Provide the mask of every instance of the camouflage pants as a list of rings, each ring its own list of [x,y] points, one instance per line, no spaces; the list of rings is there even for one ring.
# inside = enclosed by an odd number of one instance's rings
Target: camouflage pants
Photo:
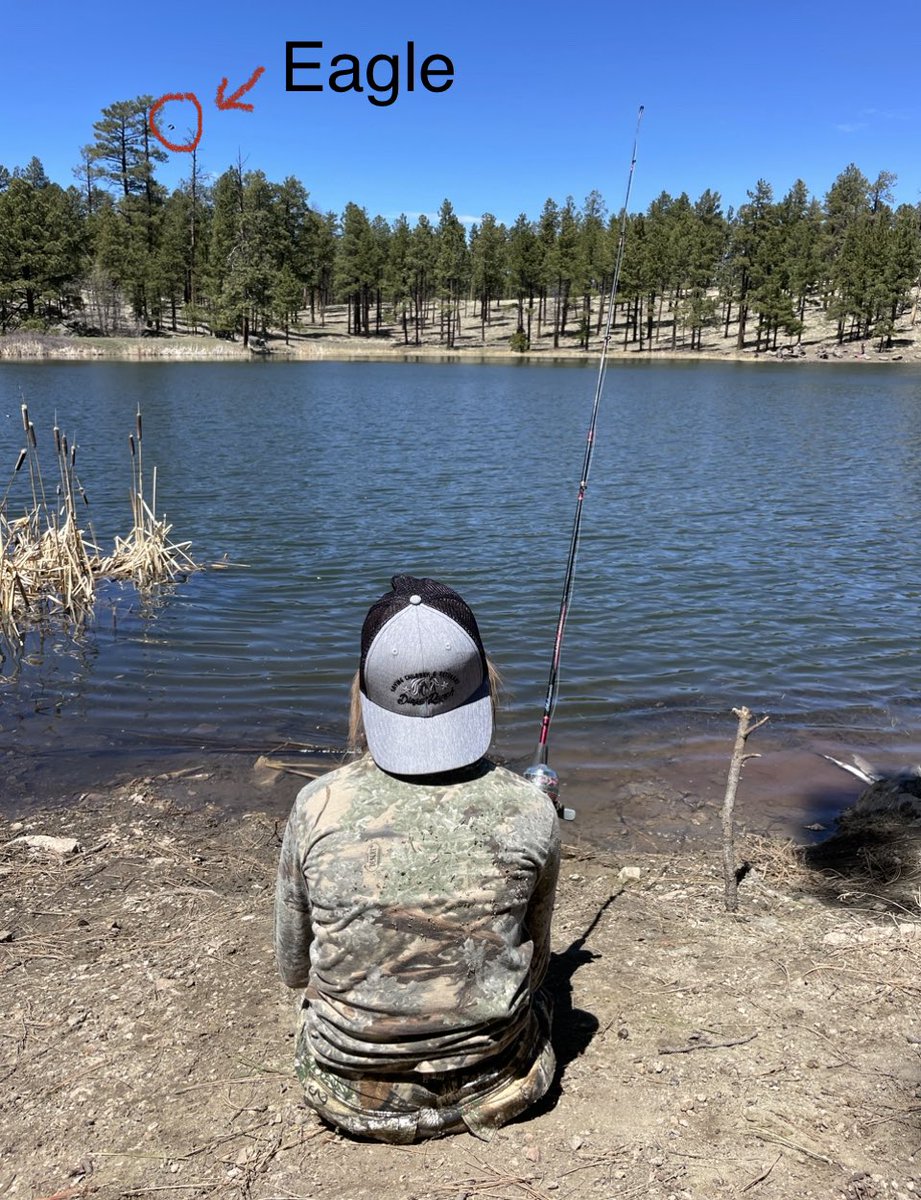
[[[488,1141],[493,1132],[532,1105],[547,1092],[555,1072],[555,1057],[549,1036],[551,1015],[547,999],[540,992],[533,1000],[530,1027],[507,1051],[470,1069],[429,1074],[346,1077],[319,1065],[310,1047],[302,1019],[297,1036],[296,1069],[304,1089],[306,1102],[327,1122],[354,1135],[392,1143],[408,1143],[425,1138],[466,1131]]]

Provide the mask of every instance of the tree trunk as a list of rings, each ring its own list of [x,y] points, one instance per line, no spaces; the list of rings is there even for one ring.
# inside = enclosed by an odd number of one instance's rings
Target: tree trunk
[[[748,312],[746,305],[740,301],[738,321],[738,331],[736,343],[737,350],[743,350],[745,345],[745,336]]]

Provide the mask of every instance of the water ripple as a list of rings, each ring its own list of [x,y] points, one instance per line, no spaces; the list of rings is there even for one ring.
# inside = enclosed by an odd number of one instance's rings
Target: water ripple
[[[16,460],[20,390],[40,434],[55,421],[79,431],[80,460],[99,536],[109,537],[126,526],[128,467],[124,447],[138,403],[144,411],[145,462],[159,465],[159,496],[178,537],[192,539],[197,556],[247,565],[191,577],[151,614],[123,589],[103,598],[90,638],[30,640],[30,661],[4,695],[1,731],[25,751],[125,742],[138,731],[165,744],[198,735],[228,744],[280,737],[342,736],[361,616],[395,570],[441,576],[470,598],[510,694],[501,743],[511,755],[527,753],[542,703],[594,378],[593,369],[443,364],[6,364],[0,365],[0,451]],[[879,733],[917,723],[919,558],[917,458],[921,447],[921,373],[914,369],[673,364],[612,367],[598,431],[554,736],[563,741],[591,728],[595,754],[614,762],[627,742],[625,714],[724,711],[743,699],[807,727],[820,718]]]

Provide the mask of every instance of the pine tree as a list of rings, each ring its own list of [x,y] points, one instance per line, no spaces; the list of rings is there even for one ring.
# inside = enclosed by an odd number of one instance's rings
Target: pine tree
[[[556,266],[557,270],[556,289],[557,300],[554,327],[553,345],[555,349],[559,347],[561,337],[565,336],[571,298],[581,287],[581,281],[585,271],[581,243],[581,219],[571,195],[566,200],[559,214],[559,231],[556,250]]]
[[[375,302],[375,333],[380,335],[383,316],[382,311],[383,288],[391,236],[390,226],[384,217],[376,215],[371,222],[372,241],[371,246],[371,285]]]
[[[780,213],[787,284],[799,326],[797,337],[801,339],[807,301],[816,292],[822,271],[821,246],[823,237],[821,209],[817,201],[809,196],[805,183],[798,179],[780,203]]]
[[[190,263],[190,242],[191,200],[187,192],[177,188],[168,199],[163,210],[159,241],[152,274],[152,288],[157,296],[156,315],[159,329],[160,303],[165,301],[169,309],[170,327],[173,332],[177,332],[177,314],[179,306],[186,301]]]
[[[33,156],[24,168],[15,168],[14,177],[22,179],[36,189],[41,189],[47,187],[50,181],[41,162],[37,157]]]
[[[302,237],[302,245],[306,284],[310,309],[310,321],[315,324],[318,307],[321,325],[325,325],[325,308],[332,292],[338,243],[339,218],[335,213],[328,212],[324,216],[310,209],[305,221]]]
[[[580,230],[580,259],[582,266],[582,315],[580,321],[580,339],[583,350],[588,351],[592,320],[592,294],[597,293],[600,297],[598,317],[599,330],[603,318],[604,298],[608,290],[608,271],[612,265],[606,257],[607,239],[605,235],[606,221],[606,209],[601,193],[593,190],[586,198],[582,211]]]
[[[370,300],[376,277],[377,255],[372,229],[366,210],[351,202],[344,209],[341,226],[342,230],[337,250],[335,279],[337,293],[346,298],[349,308],[349,332],[365,337],[370,336]]]
[[[770,263],[770,255],[779,248],[779,243],[772,238],[772,232],[778,222],[771,185],[759,178],[753,191],[748,191],[749,202],[740,208],[732,227],[728,259],[729,279],[729,303],[736,302],[738,318],[737,349],[744,349],[747,326],[754,293],[760,289],[759,300],[763,312],[769,304],[773,286],[766,283],[765,273]],[[761,326],[757,348],[760,348]]]
[[[234,260],[241,242],[244,214],[242,169],[238,164],[229,168],[215,182],[212,193],[212,212],[207,287],[212,333],[233,339],[236,330],[243,322],[244,298],[234,271]]]
[[[464,229],[449,200],[445,199],[439,211],[439,221],[436,232],[437,244],[436,275],[442,306],[443,337],[448,348],[453,348],[460,333],[460,300],[466,284],[468,273],[468,258],[466,238]]]
[[[676,240],[674,233],[676,202],[667,192],[662,192],[650,205],[645,215],[643,243],[644,252],[640,261],[638,304],[645,306],[645,316],[637,313],[639,332],[639,349],[652,345],[657,302],[663,302],[666,295],[677,289],[678,272],[675,264]]]
[[[485,331],[490,319],[490,306],[503,295],[506,269],[506,246],[507,232],[491,213],[485,213],[479,224],[473,227],[470,234],[470,267],[474,296],[480,302],[481,338],[485,345],[486,336]]]
[[[296,320],[299,307],[303,297],[303,284],[295,274],[290,262],[285,262],[273,272],[270,287],[271,314],[274,320],[281,324],[284,332],[286,346],[290,341],[290,327],[292,319]]]
[[[384,286],[386,297],[393,310],[395,319],[399,321],[402,331],[404,345],[408,345],[409,339],[408,323],[413,291],[412,235],[406,215],[401,214],[394,224],[389,242],[388,253],[384,276]]]
[[[517,302],[517,320],[516,335],[524,338],[523,349],[530,349],[534,299],[540,287],[540,247],[535,227],[525,214],[521,212],[509,232],[508,243],[508,275],[511,292]],[[527,323],[525,328],[524,299],[528,298]]]
[[[557,297],[556,289],[559,276],[559,232],[560,218],[558,206],[552,198],[548,198],[545,202],[538,220],[537,234],[540,263],[540,287],[538,311],[538,340],[542,335],[542,326],[548,319],[548,301],[551,295]]]
[[[683,282],[684,294],[677,313],[685,327],[691,330],[691,349],[702,349],[702,331],[716,320],[717,301],[710,293],[715,284],[719,266],[727,241],[727,224],[722,212],[720,196],[708,189],[700,196],[686,222],[687,255]]]
[[[94,123],[95,140],[90,149],[90,157],[96,162],[100,176],[114,184],[123,197],[144,194],[152,208],[152,194],[154,163],[167,161],[167,154],[152,142],[149,128],[148,113],[154,97],[144,95],[131,100],[115,102],[103,109],[101,119]]]
[[[91,217],[100,201],[99,188],[96,182],[99,176],[95,160],[92,153],[92,146],[86,145],[80,149],[80,162],[78,166],[74,167],[72,173],[79,183],[83,200],[84,212]]]
[[[74,196],[53,183],[37,186],[27,180],[24,173],[14,177],[0,197],[0,323],[4,332],[24,322],[42,324],[62,315],[76,301],[75,284],[81,270],[84,245],[83,231]]]
[[[825,211],[826,248],[829,267],[827,273],[826,302],[829,315],[838,322],[838,340],[843,342],[848,318],[854,319],[860,304],[860,295],[863,290],[865,270],[863,246],[866,239],[866,222],[870,208],[869,200],[870,182],[852,162],[839,174],[826,196]]]
[[[897,319],[908,307],[912,288],[921,270],[921,212],[917,206],[901,205],[896,211],[886,256],[880,300],[880,314],[875,333],[880,337],[880,349],[892,347],[894,330]]]
[[[199,165],[197,149],[190,151],[190,175],[181,181],[180,188],[188,198],[188,242],[186,280],[184,289],[185,319],[189,327],[196,333],[202,316],[202,310],[200,306],[202,282],[207,273],[210,224],[212,209],[210,191]]]
[[[434,302],[436,271],[438,252],[437,236],[427,216],[423,213],[418,219],[412,231],[410,266],[412,281],[413,315],[415,335],[414,341],[417,346],[421,344],[421,335],[426,323],[426,313],[430,303]]]

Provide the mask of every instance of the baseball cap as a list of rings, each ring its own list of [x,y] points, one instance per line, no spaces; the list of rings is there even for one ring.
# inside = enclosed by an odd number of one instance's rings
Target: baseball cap
[[[392,590],[375,602],[368,611],[362,631],[359,677],[362,714],[369,750],[377,765],[389,773],[401,775],[425,775],[458,769],[479,760],[486,753],[493,734],[493,712],[485,653],[474,614],[456,591],[432,579],[396,574],[391,581]]]

